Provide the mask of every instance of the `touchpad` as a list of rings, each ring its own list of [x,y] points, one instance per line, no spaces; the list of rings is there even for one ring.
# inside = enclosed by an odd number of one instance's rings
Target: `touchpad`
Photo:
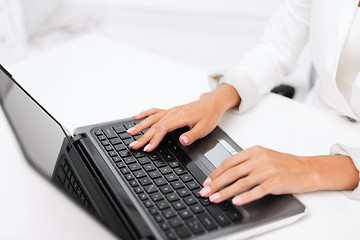
[[[233,147],[223,139],[217,139],[209,141],[199,144],[199,149],[204,156],[210,161],[212,165],[216,168],[227,158],[237,153]]]

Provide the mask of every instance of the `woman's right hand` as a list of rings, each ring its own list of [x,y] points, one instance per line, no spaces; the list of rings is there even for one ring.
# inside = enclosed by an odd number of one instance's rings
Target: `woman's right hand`
[[[155,108],[142,112],[134,117],[135,120],[145,119],[144,120],[127,131],[130,135],[134,135],[149,127],[148,131],[136,141],[130,144],[131,149],[139,149],[144,146],[144,151],[149,152],[156,148],[167,133],[179,128],[187,126],[190,130],[182,134],[179,138],[180,143],[186,146],[192,144],[194,141],[207,135],[217,126],[219,120],[226,110],[239,104],[241,100],[235,88],[227,84],[221,84],[218,88],[211,92],[206,93],[202,95],[199,100],[184,105],[173,107],[168,110],[156,109]]]

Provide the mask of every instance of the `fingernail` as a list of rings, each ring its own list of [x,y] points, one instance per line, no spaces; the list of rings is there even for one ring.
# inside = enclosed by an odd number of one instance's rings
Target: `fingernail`
[[[232,199],[232,203],[235,205],[241,205],[243,200],[241,196],[236,196]]]
[[[135,127],[131,127],[131,128],[127,130],[127,133],[131,134],[132,133],[137,129]]]
[[[187,145],[189,142],[189,140],[187,136],[183,135],[182,137],[181,135],[181,138],[185,145]]]
[[[209,196],[209,198],[210,202],[217,203],[220,199],[221,195],[220,197],[220,193],[215,193]]]
[[[145,152],[149,150],[151,146],[151,144],[147,144],[144,148],[144,150]]]
[[[210,187],[206,186],[208,187],[205,187],[199,192],[202,197],[204,197],[208,195],[208,194],[212,192],[211,191]]]
[[[212,181],[209,177],[207,178],[206,179],[203,183],[204,188],[205,187],[210,184],[211,180]]]
[[[139,142],[137,141],[133,141],[135,142],[131,142],[129,145],[130,148],[131,146],[131,148],[137,144]]]

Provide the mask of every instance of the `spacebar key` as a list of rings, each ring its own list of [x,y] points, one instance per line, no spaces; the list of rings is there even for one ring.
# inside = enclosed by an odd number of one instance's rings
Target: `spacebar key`
[[[108,128],[103,128],[102,130],[108,139],[114,138],[118,136],[117,135],[114,130],[110,127],[106,127]]]
[[[205,227],[207,230],[211,230],[217,228],[217,225],[213,219],[206,213],[200,213],[202,214],[198,214],[197,216],[200,221]]]

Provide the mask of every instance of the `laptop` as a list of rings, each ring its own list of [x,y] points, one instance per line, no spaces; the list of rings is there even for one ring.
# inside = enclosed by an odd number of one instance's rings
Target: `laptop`
[[[242,150],[227,134],[218,127],[206,137],[198,140],[190,146],[184,147],[178,141],[178,137],[187,129],[183,128],[168,133],[159,146],[150,153],[131,149],[128,145],[146,132],[146,130],[132,137],[125,131],[140,122],[130,118],[76,128],[72,135],[63,126],[18,84],[4,67],[0,65],[0,103],[27,160],[37,171],[75,202],[121,239],[238,239],[247,238],[295,222],[307,213],[305,206],[291,194],[281,195],[268,195],[260,199],[242,206],[235,206],[228,200],[218,204],[211,203],[207,198],[202,198],[199,193],[203,181],[223,160]]]

